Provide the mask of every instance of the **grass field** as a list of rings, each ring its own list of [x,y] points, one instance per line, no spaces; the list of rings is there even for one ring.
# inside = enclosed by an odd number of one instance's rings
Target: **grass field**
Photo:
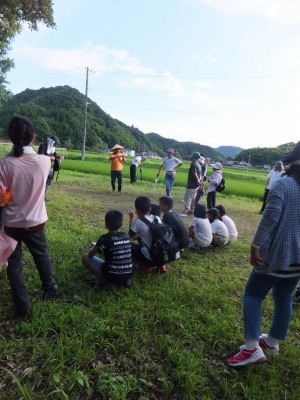
[[[239,232],[239,242],[221,249],[198,252],[185,251],[181,259],[169,267],[167,274],[134,275],[132,288],[108,293],[93,289],[95,281],[81,266],[81,257],[104,230],[104,216],[107,210],[115,208],[125,212],[125,231],[128,225],[127,210],[133,208],[135,196],[148,195],[154,203],[165,193],[161,183],[153,194],[151,179],[131,185],[125,177],[123,194],[111,193],[109,178],[99,172],[85,173],[72,168],[69,160],[60,174],[59,184],[53,183],[48,192],[51,201],[47,204],[49,219],[47,226],[49,251],[60,288],[59,298],[54,301],[41,301],[40,296],[40,283],[31,257],[24,251],[24,271],[33,306],[33,318],[22,322],[12,318],[9,287],[4,270],[0,270],[0,333],[0,398],[4,400],[26,399],[35,400],[45,399],[84,400],[160,399],[173,400],[191,399],[208,400],[216,399],[295,400],[300,398],[299,380],[300,370],[298,345],[300,338],[300,310],[296,308],[287,340],[281,345],[281,354],[258,366],[251,366],[237,371],[224,365],[223,360],[243,343],[242,300],[244,284],[251,269],[249,263],[249,244],[259,219],[260,200],[228,194],[218,195],[218,203],[222,203],[236,222]],[[268,328],[272,315],[271,295],[265,301],[263,317],[263,332]],[[177,185],[174,190],[175,211],[181,211],[184,187]],[[102,165],[86,162],[80,166],[95,168]],[[252,181],[262,186],[263,175],[259,175]],[[237,173],[241,180],[243,174],[233,171],[232,180]],[[149,168],[145,164],[143,172]]]

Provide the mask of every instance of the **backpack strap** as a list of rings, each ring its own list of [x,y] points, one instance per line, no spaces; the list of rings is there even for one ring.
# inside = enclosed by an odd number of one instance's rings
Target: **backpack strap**
[[[146,224],[149,228],[150,229],[153,223],[158,223],[158,221],[155,215],[154,218],[153,222],[151,222],[146,218],[145,217],[141,218],[139,219]],[[151,250],[151,248],[153,244],[153,237],[151,232],[150,231],[152,238],[151,245],[150,249],[145,242],[143,242],[148,249]]]

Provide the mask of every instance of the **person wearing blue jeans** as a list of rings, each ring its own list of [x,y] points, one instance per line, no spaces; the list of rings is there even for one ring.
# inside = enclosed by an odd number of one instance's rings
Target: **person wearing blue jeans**
[[[226,360],[227,365],[236,367],[259,363],[266,361],[264,351],[276,355],[279,351],[279,340],[285,339],[292,315],[292,305],[293,293],[298,283],[300,276],[300,147],[300,140],[292,152],[285,155],[281,160],[290,165],[285,172],[284,176],[275,183],[270,190],[264,212],[253,239],[250,254],[250,263],[254,268],[245,287],[243,312],[244,316],[244,330],[245,344],[241,346],[239,352]],[[271,326],[267,334],[260,334],[262,315],[261,304],[271,289],[273,294],[274,308]]]
[[[289,278],[282,278],[265,274],[260,274],[252,271],[245,288],[244,297],[244,304],[243,308],[244,318],[244,328],[245,338],[252,338],[259,342],[260,336],[260,328],[262,317],[262,311],[261,304],[271,289],[275,305],[272,323],[268,333],[269,336],[278,340],[284,340],[286,336],[288,328],[292,315],[292,301],[293,293],[299,280],[299,277]]]
[[[165,179],[166,195],[171,198],[173,185],[174,183],[175,177],[176,171],[175,173],[176,168],[182,165],[184,163],[179,159],[175,157],[174,156],[174,150],[170,148],[166,151],[167,155],[163,160],[161,165],[160,166],[157,175],[157,179],[159,176],[160,172],[164,167],[166,170],[165,175]]]

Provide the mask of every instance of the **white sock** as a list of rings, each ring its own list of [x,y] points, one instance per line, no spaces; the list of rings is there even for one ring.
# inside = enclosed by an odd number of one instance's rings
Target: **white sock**
[[[258,346],[259,348],[259,342],[257,340],[251,339],[246,338],[245,348],[248,350],[253,350],[257,348]]]
[[[278,340],[272,337],[268,334],[264,336],[264,339],[269,346],[272,347],[276,347],[274,346],[278,345]]]

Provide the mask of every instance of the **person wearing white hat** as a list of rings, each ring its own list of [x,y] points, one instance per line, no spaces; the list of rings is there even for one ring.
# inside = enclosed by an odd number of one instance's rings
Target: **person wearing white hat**
[[[118,182],[118,192],[121,193],[122,191],[122,177],[123,165],[125,162],[125,158],[124,154],[119,153],[125,149],[121,146],[117,144],[111,149],[109,159],[111,162],[111,184],[113,192],[115,192],[115,185],[116,179]]]
[[[183,162],[179,159],[175,157],[174,156],[174,150],[170,147],[166,152],[168,156],[164,158],[161,165],[160,166],[157,175],[157,179],[159,176],[160,172],[163,167],[165,167],[166,171],[165,173],[165,177],[166,195],[171,198],[171,193],[175,178],[176,173],[175,171],[179,166],[183,165]]]
[[[211,166],[213,170],[213,175],[207,178],[207,182],[209,183],[208,189],[207,200],[207,209],[214,208],[216,203],[216,190],[222,179],[222,174],[221,172],[222,166],[220,162],[216,162],[212,164],[211,165]]]

